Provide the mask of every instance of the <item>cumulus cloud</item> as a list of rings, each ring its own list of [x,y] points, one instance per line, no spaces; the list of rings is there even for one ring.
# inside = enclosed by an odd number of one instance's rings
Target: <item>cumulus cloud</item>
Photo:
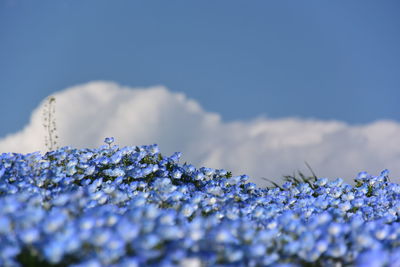
[[[218,114],[205,111],[196,101],[187,98],[184,94],[172,92],[161,86],[146,88],[131,88],[108,82],[93,82],[76,86],[54,94],[56,98],[56,118],[61,145],[69,145],[81,148],[86,147],[96,147],[103,144],[104,137],[114,136],[118,145],[140,145],[157,143],[165,155],[178,151],[184,152],[182,160],[196,165],[231,170],[235,174],[249,174],[252,181],[261,186],[268,184],[262,177],[281,182],[282,175],[292,174],[298,170],[307,172],[304,162],[308,162],[319,176],[334,178],[341,177],[350,183],[359,171],[367,171],[374,175],[386,168],[390,169],[394,181],[400,182],[400,124],[393,121],[380,121],[363,125],[351,126],[339,121],[326,121],[294,118],[274,119],[260,117],[249,121],[224,122]],[[45,151],[44,138],[46,134],[42,124],[42,112],[45,100],[33,111],[30,122],[23,130],[0,139],[0,152],[22,152]]]

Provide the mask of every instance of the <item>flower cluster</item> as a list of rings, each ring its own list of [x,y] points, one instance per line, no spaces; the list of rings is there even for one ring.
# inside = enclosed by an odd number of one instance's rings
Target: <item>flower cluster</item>
[[[5,153],[0,156],[0,266],[182,266],[189,263],[200,263],[204,266],[380,266],[400,267],[400,185],[389,182],[387,170],[375,177],[361,172],[355,180],[355,186],[344,183],[342,179],[331,181],[321,178],[302,183],[286,182],[281,187],[261,188],[249,182],[247,175],[235,176],[225,170],[202,167],[198,169],[191,165],[179,163],[180,152],[167,157],[161,155],[157,145],[119,148],[113,144],[114,138],[105,138],[107,144],[97,149],[76,149],[65,147],[44,154],[36,153],[27,154]]]

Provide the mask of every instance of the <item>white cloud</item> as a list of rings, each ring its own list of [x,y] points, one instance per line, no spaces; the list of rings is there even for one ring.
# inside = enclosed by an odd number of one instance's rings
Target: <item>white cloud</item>
[[[252,181],[260,185],[268,184],[261,177],[279,181],[283,175],[292,173],[298,170],[308,173],[304,163],[308,162],[319,176],[334,178],[341,177],[350,182],[360,170],[376,174],[385,168],[391,169],[392,180],[400,183],[400,124],[392,121],[379,121],[365,125],[351,126],[339,121],[327,121],[293,118],[279,119],[259,118],[249,121],[223,122],[218,114],[205,111],[194,101],[187,98],[182,94],[171,92],[161,86],[146,88],[130,88],[107,82],[92,82],[56,93],[56,117],[61,145],[69,145],[81,148],[86,147],[96,147],[102,144],[104,137],[114,136],[118,145],[140,145],[158,143],[164,155],[178,151],[183,152],[183,160],[197,165],[231,170],[236,174],[249,174]],[[10,135],[0,140],[0,152],[22,152],[45,151],[44,142],[45,131],[42,125],[42,116],[44,101],[33,111],[30,123],[20,132]]]

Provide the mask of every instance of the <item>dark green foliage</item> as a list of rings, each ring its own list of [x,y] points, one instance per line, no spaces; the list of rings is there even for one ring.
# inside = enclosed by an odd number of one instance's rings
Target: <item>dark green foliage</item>
[[[296,186],[302,183],[307,183],[313,189],[315,189],[315,185],[313,184],[318,178],[316,174],[315,174],[313,170],[307,162],[305,162],[305,164],[310,171],[312,175],[307,176],[300,171],[297,172],[297,177],[295,173],[292,175],[287,175],[283,176],[283,180],[286,182],[290,182],[294,184]],[[269,182],[274,186],[270,188],[279,188],[282,190],[284,190],[280,185],[273,181],[269,179],[263,177],[261,178]]]

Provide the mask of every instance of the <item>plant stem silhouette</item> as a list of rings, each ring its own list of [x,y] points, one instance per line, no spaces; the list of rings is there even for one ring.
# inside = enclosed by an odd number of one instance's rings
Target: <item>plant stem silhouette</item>
[[[58,148],[58,143],[57,126],[55,118],[55,108],[56,98],[53,96],[48,97],[48,98],[43,110],[43,125],[45,129],[46,133],[45,140],[45,145],[48,151],[51,151]]]

